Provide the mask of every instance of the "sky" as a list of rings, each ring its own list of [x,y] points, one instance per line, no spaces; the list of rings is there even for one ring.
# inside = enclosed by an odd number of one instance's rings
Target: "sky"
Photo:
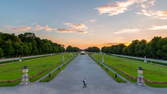
[[[62,44],[66,46],[69,45],[76,46],[81,48],[85,48],[91,46],[99,46],[97,47],[108,46],[114,44],[123,43],[127,44],[136,39],[141,40],[141,39],[150,40],[155,36],[167,37],[167,0],[0,0],[0,32],[13,33],[18,34],[26,32],[33,32],[38,36],[42,38],[46,38],[55,42]]]

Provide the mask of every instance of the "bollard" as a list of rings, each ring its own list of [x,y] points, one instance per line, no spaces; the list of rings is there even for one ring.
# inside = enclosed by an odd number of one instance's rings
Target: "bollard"
[[[147,63],[147,59],[145,55],[144,58],[144,63]]]
[[[22,69],[23,75],[22,76],[22,80],[21,84],[24,85],[28,85],[29,84],[29,80],[28,71],[29,71],[27,66],[24,66]]]
[[[143,77],[144,79],[143,75],[143,71],[142,67],[138,67],[137,72],[138,72],[137,83],[138,85],[143,86],[144,84],[144,82]]]
[[[19,62],[22,62],[22,58],[20,56],[19,58]]]

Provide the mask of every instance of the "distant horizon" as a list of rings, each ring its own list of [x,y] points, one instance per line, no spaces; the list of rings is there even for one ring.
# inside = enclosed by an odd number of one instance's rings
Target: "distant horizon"
[[[36,36],[41,38],[42,39],[46,39],[51,41],[55,43],[57,43],[64,46],[65,48],[69,46],[77,47],[81,49],[85,49],[89,47],[96,47],[101,48],[105,46],[107,47],[110,46],[114,45],[123,44],[127,46],[133,41],[134,40],[132,40],[128,42],[123,42],[125,43],[121,42],[114,42],[116,43],[112,42],[114,43],[111,42],[107,43],[103,43],[99,44],[101,43],[97,44],[99,43],[87,44],[66,44],[60,43],[56,41],[51,40],[48,38],[44,38],[37,35]],[[167,36],[153,36],[152,38],[148,40],[144,39],[133,39],[136,40],[146,40],[148,42],[155,37],[163,37],[161,38],[167,37]],[[35,33],[33,32],[28,32],[20,33],[16,33],[2,32],[3,33],[13,34],[17,35],[27,33]]]
[[[109,46],[113,44],[123,43],[127,45],[133,40],[140,40],[144,39],[148,41],[152,39],[155,36],[167,37],[167,5],[166,7],[167,1],[165,0],[116,0],[118,1],[112,0],[68,0],[25,0],[27,1],[19,0],[15,0],[12,2],[8,0],[4,0],[6,1],[1,1],[0,6],[0,32],[9,33],[19,34],[21,33],[30,32],[34,33],[41,38],[50,40],[57,43],[67,46],[70,45],[78,47],[82,49],[92,46],[96,46],[101,48],[103,46]]]

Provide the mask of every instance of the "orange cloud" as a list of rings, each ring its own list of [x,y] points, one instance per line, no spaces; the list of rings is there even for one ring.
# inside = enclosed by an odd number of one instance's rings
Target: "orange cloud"
[[[42,31],[40,30],[49,31],[56,31],[58,29],[47,26],[49,25],[43,26],[39,25],[35,25],[33,28],[33,31]]]
[[[58,32],[76,32],[74,30],[66,29],[58,29]]]
[[[64,23],[67,27],[68,28],[63,28],[56,30],[59,32],[74,32],[87,33],[88,27],[84,24],[76,24],[68,23]]]
[[[49,31],[47,32],[51,31],[55,31],[58,29],[47,26],[49,25],[44,26],[38,25],[34,25],[36,26],[19,26],[15,27],[13,26],[9,26],[8,29],[15,32],[21,32],[34,31]]]
[[[136,33],[140,31],[141,30],[137,28],[134,28],[130,29],[124,29],[113,33],[118,34],[131,33]]]
[[[11,27],[7,28],[9,29],[16,32],[24,32],[32,30],[32,27],[28,26],[20,26],[18,27]]]

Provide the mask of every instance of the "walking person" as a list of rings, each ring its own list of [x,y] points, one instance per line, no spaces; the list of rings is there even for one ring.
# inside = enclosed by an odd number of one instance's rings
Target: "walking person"
[[[83,88],[86,88],[87,86],[86,80],[81,81],[83,82]]]

